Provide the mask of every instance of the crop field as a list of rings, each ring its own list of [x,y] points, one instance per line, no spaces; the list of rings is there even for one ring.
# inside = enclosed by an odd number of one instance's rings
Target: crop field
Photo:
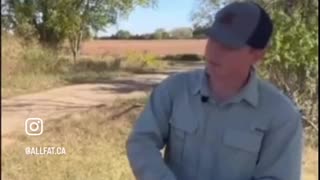
[[[206,41],[204,38],[199,40],[94,40],[88,41],[82,44],[81,50],[81,54],[90,56],[91,55],[118,55],[129,52],[133,51],[146,52],[152,53],[156,55],[163,56],[167,55],[188,54],[195,54],[202,55],[204,51]]]

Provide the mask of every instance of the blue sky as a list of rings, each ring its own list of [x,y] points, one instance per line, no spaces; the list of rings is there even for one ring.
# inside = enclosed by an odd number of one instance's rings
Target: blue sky
[[[191,14],[193,10],[197,5],[199,0],[158,0],[157,6],[153,8],[152,7],[146,8],[138,7],[133,11],[132,11],[127,19],[121,19],[118,23],[118,25],[113,26],[106,29],[106,32],[98,32],[98,36],[102,36],[114,34],[117,30],[121,29],[128,30],[133,34],[139,34],[155,32],[153,31],[158,28],[163,28],[167,30],[170,30],[177,27],[192,27]]]

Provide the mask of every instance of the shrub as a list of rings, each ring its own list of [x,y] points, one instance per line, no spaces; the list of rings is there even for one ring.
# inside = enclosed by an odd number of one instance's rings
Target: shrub
[[[57,52],[42,47],[38,44],[33,41],[29,41],[27,42],[16,36],[4,34],[0,37],[2,37],[2,72],[2,87],[3,93],[1,94],[5,97],[12,96],[29,92],[33,92],[58,86],[64,84],[64,82],[61,78],[61,72],[66,71],[66,68],[68,68],[69,60],[65,58],[59,57]]]
[[[187,28],[181,27],[183,28],[179,28],[173,29],[170,33],[172,38],[179,39],[189,39],[193,37],[193,32],[192,28]]]
[[[131,71],[153,71],[157,69],[160,69],[164,67],[164,62],[161,62],[160,58],[159,58],[155,55],[147,52],[141,53],[131,51],[133,52],[129,52],[126,56],[122,57],[121,66],[123,69]]]
[[[6,79],[11,78],[13,74],[19,72],[19,67],[21,70],[21,66],[23,66],[22,61],[21,61],[23,58],[24,48],[20,39],[16,38],[12,35],[4,33],[1,37],[2,46],[1,49],[2,59],[1,57],[2,69],[2,80]]]
[[[60,57],[58,51],[42,47],[41,45],[34,41],[27,42],[18,37],[11,35],[2,35],[2,45],[3,43],[2,52],[3,72],[4,78],[9,78],[15,74],[34,74],[53,73],[57,72],[61,68],[70,62],[65,58]]]
[[[290,16],[279,10],[272,13],[275,25],[275,31],[271,49],[267,54],[266,61],[262,66],[262,70],[261,73],[275,84],[287,94],[300,108],[303,118],[307,134],[307,141],[313,145],[317,146],[318,106],[318,64],[318,25],[306,24],[299,10],[295,11]]]
[[[164,60],[169,60],[184,61],[202,61],[204,60],[204,56],[203,56],[196,54],[181,54],[179,55],[168,55],[163,57]]]
[[[120,62],[118,59],[114,58],[109,58],[107,59],[103,57],[85,57],[87,58],[82,58],[71,67],[71,70],[74,72],[79,72],[90,71],[100,73],[98,72],[112,71],[116,71],[120,69]]]
[[[31,71],[36,74],[47,73],[52,73],[55,71],[56,63],[57,65],[59,59],[58,58],[57,53],[51,50],[42,48],[39,48],[36,46],[32,47],[30,47],[26,50],[24,54],[23,59],[25,62],[25,70],[24,68],[25,73],[29,73]]]

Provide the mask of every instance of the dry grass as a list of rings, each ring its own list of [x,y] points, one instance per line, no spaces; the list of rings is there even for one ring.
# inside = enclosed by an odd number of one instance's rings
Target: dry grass
[[[65,84],[61,77],[57,75],[50,72],[59,61],[57,57],[54,53],[46,49],[40,47],[39,44],[33,43],[28,44],[20,39],[14,36],[10,35],[2,35],[2,48],[1,46],[2,56],[1,60],[2,66],[2,80],[2,97],[8,97],[25,93],[38,91],[51,88],[60,85]]]
[[[97,109],[82,113],[72,115],[63,119],[53,120],[46,122],[43,135],[38,137],[28,137],[24,134],[14,136],[17,140],[17,142],[3,149],[2,168],[3,166],[3,176],[5,180],[68,180],[73,179],[82,180],[103,180],[107,179],[114,180],[129,180],[134,179],[127,160],[125,150],[125,141],[130,130],[134,119],[136,118],[141,109],[134,109],[122,116],[111,119],[110,117],[131,106],[132,102],[143,102],[144,98],[132,101],[126,102],[121,101],[110,108],[105,107],[101,109]],[[67,154],[62,156],[27,156],[24,152],[24,148],[29,146],[60,146],[65,147]]]
[[[27,93],[42,91],[48,89],[65,85],[66,83],[60,76],[52,75],[46,75],[30,74],[27,74],[23,75],[18,75],[13,78],[9,80],[5,80],[2,85],[2,98],[6,98],[10,97]],[[2,75],[2,79],[6,79]]]
[[[115,76],[126,75],[137,72],[154,72],[158,70],[161,70],[166,67],[166,62],[162,61],[156,56],[150,53],[133,52],[120,56],[105,56],[93,55],[80,57],[78,61],[74,63],[70,60],[73,58],[62,53],[43,48],[38,43],[32,43],[27,45],[22,41],[14,36],[3,35],[2,44],[2,80],[2,97],[9,97],[27,93],[42,91],[44,90],[69,84],[73,84],[87,82],[99,82],[102,80],[109,80]]]
[[[303,167],[303,180],[318,180],[319,178],[318,166],[319,161],[318,156],[318,147],[317,149],[308,147],[306,147],[304,152]]]
[[[102,107],[99,109],[93,109],[89,111],[68,116],[62,119],[52,120],[46,122],[43,135],[36,137],[29,137],[24,134],[16,135],[12,135],[16,142],[8,147],[4,147],[2,153],[2,163],[4,180],[67,180],[71,179],[84,180],[103,180],[107,179],[114,180],[134,180],[125,152],[125,143],[133,123],[141,111],[141,108],[134,108],[124,114],[119,115],[124,110],[136,103],[143,104],[147,99],[143,98],[128,101],[115,101],[116,103],[109,107]],[[303,167],[304,169],[303,180],[314,180],[318,179],[318,160],[317,151],[306,147]],[[67,155],[61,156],[27,156],[24,152],[24,148],[29,146],[61,146],[66,148]]]
[[[18,39],[13,37],[9,37],[4,35],[4,36],[1,37],[1,45],[2,43],[1,50],[1,59],[2,67],[1,71],[2,75],[12,76],[15,72],[16,74],[19,69],[19,67],[23,66],[19,60],[23,58],[23,55],[24,49],[22,45],[22,42]]]

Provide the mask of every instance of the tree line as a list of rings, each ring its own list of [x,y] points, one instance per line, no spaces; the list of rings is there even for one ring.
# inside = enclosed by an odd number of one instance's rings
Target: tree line
[[[154,40],[167,39],[201,39],[206,37],[205,32],[206,27],[196,27],[192,28],[186,27],[179,27],[181,28],[176,28],[170,31],[166,31],[166,30],[162,28],[157,29],[152,33],[138,34],[133,34],[126,30],[119,30],[114,34],[110,36],[107,36],[97,37],[94,39],[101,39],[105,40],[112,39],[120,39],[141,40],[151,40],[156,39]]]

